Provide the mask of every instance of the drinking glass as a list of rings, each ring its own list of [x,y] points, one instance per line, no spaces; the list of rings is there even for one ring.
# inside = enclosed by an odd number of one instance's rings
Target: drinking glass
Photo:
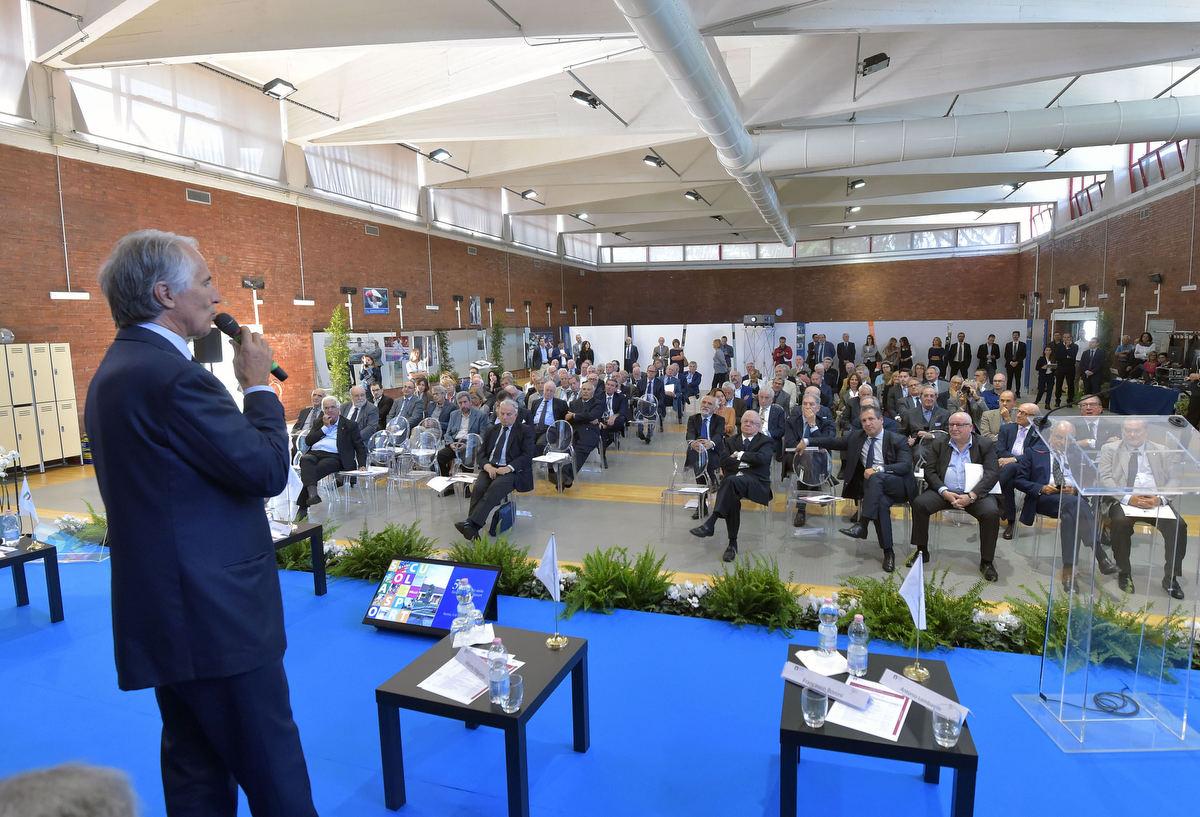
[[[520,708],[523,697],[523,677],[518,674],[510,674],[508,693],[502,704],[502,708],[505,713],[510,714],[516,713]]]
[[[807,726],[814,728],[821,727],[825,721],[828,707],[828,699],[826,694],[818,690],[806,687],[802,689],[801,700],[803,718]]]
[[[962,722],[962,713],[959,708],[943,704],[936,707],[933,711],[932,727],[935,741],[944,748],[953,748],[957,743],[961,734]]]

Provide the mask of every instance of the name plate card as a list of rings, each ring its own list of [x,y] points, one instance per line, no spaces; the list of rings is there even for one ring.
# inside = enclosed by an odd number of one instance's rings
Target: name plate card
[[[965,719],[970,710],[958,703],[889,669],[884,672],[880,680],[880,684],[904,695],[932,712],[936,707],[944,705],[952,707],[958,710],[962,719]]]
[[[871,698],[868,692],[855,688],[812,671],[796,663],[788,661],[784,666],[780,676],[786,681],[822,692],[834,700],[839,701],[855,709],[865,709],[870,703]]]

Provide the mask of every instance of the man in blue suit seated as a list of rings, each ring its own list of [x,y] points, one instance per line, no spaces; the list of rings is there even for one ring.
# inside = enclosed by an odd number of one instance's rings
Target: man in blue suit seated
[[[365,469],[367,462],[367,450],[357,424],[340,415],[340,407],[335,396],[326,396],[322,402],[323,419],[321,424],[313,428],[305,439],[309,450],[299,460],[301,482],[304,487],[297,501],[298,508],[297,519],[305,519],[308,515],[308,507],[322,501],[316,486],[323,477],[339,471],[351,471],[357,467]]]
[[[487,460],[473,487],[467,520],[455,523],[455,528],[468,540],[477,539],[489,515],[511,491],[527,492],[533,490],[532,459],[534,453],[533,430],[528,423],[517,423],[517,405],[509,400],[503,400],[497,407],[498,423],[489,425],[483,437],[483,451],[488,452]]]
[[[713,537],[717,518],[725,518],[729,543],[722,556],[723,561],[730,562],[736,558],[738,547],[737,539],[740,528],[740,504],[743,497],[768,507],[772,499],[770,469],[775,449],[769,437],[761,432],[761,419],[756,411],[748,411],[742,416],[741,433],[736,433],[727,438],[721,465],[725,476],[718,490],[712,513],[705,522],[689,531],[697,537]]]
[[[1025,448],[1037,439],[1037,431],[1031,421],[1039,415],[1040,409],[1036,403],[1026,403],[1018,406],[1014,414],[1014,421],[1001,426],[997,436],[996,451],[1000,470],[999,483],[1001,490],[1001,521],[1005,526],[1002,536],[1005,540],[1010,540],[1014,537],[1016,515],[1015,506],[1015,481],[1017,474],[1017,463]]]
[[[685,401],[694,398],[700,398],[700,390],[702,383],[702,376],[697,370],[697,365],[695,361],[690,361],[686,371],[683,375],[684,385],[684,395]]]
[[[1018,460],[1018,471],[1015,482],[1016,489],[1027,495],[1021,513],[1021,524],[1032,525],[1037,514],[1059,519],[1059,534],[1061,550],[1060,581],[1065,592],[1078,588],[1074,575],[1075,556],[1078,548],[1075,543],[1093,548],[1100,571],[1107,575],[1116,572],[1116,566],[1100,546],[1095,546],[1096,516],[1089,500],[1080,496],[1067,479],[1070,471],[1088,467],[1077,462],[1074,469],[1069,462],[1066,473],[1050,449],[1062,456],[1066,455],[1068,441],[1075,434],[1071,421],[1061,420],[1052,427],[1045,440],[1035,438]]]
[[[193,359],[186,341],[207,335],[221,299],[195,240],[154,230],[124,236],[100,271],[99,283],[119,331],[90,383],[84,422],[94,450],[96,478],[108,517],[111,564],[113,635],[118,685],[125,690],[153,688],[162,719],[161,760],[165,810],[170,817],[234,817],[240,785],[254,815],[316,817],[308,777],[282,662],[285,646],[282,604],[273,544],[262,500],[282,492],[290,475],[283,407],[268,383],[273,351],[258,333],[243,332],[240,345],[233,345],[233,371],[245,397],[241,412],[222,383]]]
[[[440,476],[449,476],[451,465],[469,434],[483,436],[489,425],[488,414],[483,410],[472,406],[468,392],[460,391],[455,395],[459,410],[450,415],[443,432],[445,446],[437,452],[436,459]],[[451,493],[452,489],[448,488],[445,495]]]

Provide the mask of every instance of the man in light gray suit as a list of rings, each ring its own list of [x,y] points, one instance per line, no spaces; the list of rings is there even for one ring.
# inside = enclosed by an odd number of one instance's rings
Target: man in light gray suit
[[[999,394],[999,408],[985,411],[981,416],[978,426],[980,434],[996,442],[1001,426],[1007,423],[1015,421],[1015,396],[1012,390],[1005,390]]]
[[[414,428],[424,418],[424,403],[415,395],[415,383],[411,380],[407,380],[404,385],[404,396],[395,400],[392,408],[387,418],[386,425],[392,425],[396,417],[402,417],[408,421],[410,428]]]
[[[366,390],[361,386],[353,386],[350,391],[351,400],[341,407],[341,415],[354,422],[358,425],[363,441],[367,441],[377,429],[379,420],[377,406],[367,400]]]

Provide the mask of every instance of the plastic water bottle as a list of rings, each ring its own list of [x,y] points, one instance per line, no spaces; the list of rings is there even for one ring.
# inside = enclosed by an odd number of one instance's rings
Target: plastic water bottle
[[[819,610],[820,623],[818,629],[820,653],[828,655],[836,651],[837,647],[837,624],[838,614],[836,606],[831,598],[825,598]]]
[[[2,531],[3,543],[7,545],[16,545],[20,539],[20,520],[18,514],[13,511],[7,511],[3,513],[2,526]]]
[[[847,654],[848,659],[849,673],[857,677],[862,677],[867,674],[868,650],[867,644],[869,636],[869,632],[861,614],[856,614],[853,621],[848,628],[849,644]]]
[[[508,697],[510,672],[507,665],[507,655],[500,638],[496,637],[493,641],[487,656],[489,667],[489,691],[491,703],[499,705],[503,705]]]
[[[473,589],[466,578],[460,580],[455,589],[455,593],[458,601],[457,608],[457,614],[451,625],[451,634],[456,635],[460,632],[470,631],[476,625],[476,621],[482,624],[482,616],[474,606],[474,600]]]

